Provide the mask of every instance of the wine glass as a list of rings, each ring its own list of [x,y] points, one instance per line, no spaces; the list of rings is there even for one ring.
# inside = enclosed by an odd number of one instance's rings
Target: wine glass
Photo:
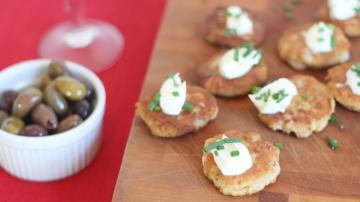
[[[70,20],[58,24],[51,28],[43,37],[40,43],[38,51],[40,57],[71,60],[79,63],[87,67],[96,72],[102,71],[112,66],[119,58],[124,48],[124,40],[121,32],[112,25],[106,22],[98,20],[86,19],[84,17],[86,0],[65,0],[65,10],[72,15],[71,16]]]

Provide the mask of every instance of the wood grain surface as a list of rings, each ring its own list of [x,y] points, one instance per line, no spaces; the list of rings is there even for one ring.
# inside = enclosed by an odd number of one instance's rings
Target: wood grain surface
[[[260,122],[256,110],[246,96],[233,99],[217,98],[220,109],[218,118],[203,129],[198,132],[174,139],[162,139],[151,136],[149,130],[143,122],[136,116],[133,123],[113,197],[113,201],[251,201],[294,201],[298,202],[307,201],[360,201],[360,113],[350,112],[337,104],[336,113],[345,126],[345,130],[340,130],[337,125],[329,125],[323,132],[315,134],[306,139],[300,139],[278,132],[273,132]],[[295,19],[293,23],[283,20],[283,12],[273,12],[274,7],[282,9],[282,4],[286,1],[276,0],[246,0],[230,1],[208,0],[168,0],[166,11],[153,53],[141,97],[155,89],[158,89],[168,73],[180,72],[185,80],[192,84],[197,84],[196,69],[201,63],[217,52],[217,48],[205,42],[202,36],[202,28],[207,15],[218,5],[227,5],[237,3],[253,11],[266,24],[267,32],[265,40],[261,45],[264,50],[265,60],[268,65],[270,74],[270,80],[283,76],[289,76],[297,73],[310,74],[323,81],[326,71],[313,71],[309,70],[300,72],[293,70],[280,60],[277,54],[276,45],[282,31],[288,27],[314,20],[315,11],[323,1],[303,0],[301,4],[294,9]],[[281,142],[285,145],[280,155],[281,173],[276,183],[267,187],[261,192],[252,196],[240,197],[223,196],[203,174],[201,168],[201,155],[204,141],[215,134],[229,129],[236,129],[246,131],[254,131],[260,133],[264,139],[273,142]],[[352,39],[352,61],[360,60],[360,39]],[[328,134],[339,140],[340,148],[333,152],[325,141]]]

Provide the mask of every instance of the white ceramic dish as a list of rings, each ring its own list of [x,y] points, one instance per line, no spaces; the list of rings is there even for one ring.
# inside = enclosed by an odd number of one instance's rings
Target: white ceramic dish
[[[88,81],[93,87],[95,91],[94,109],[91,114],[83,123],[76,127],[65,132],[54,135],[42,137],[29,137],[16,135],[0,130],[0,166],[9,173],[19,178],[34,181],[49,181],[61,179],[72,175],[84,169],[95,157],[101,145],[101,131],[105,106],[106,95],[104,87],[99,78],[92,72],[86,68],[78,64],[66,61],[67,65],[71,74],[80,79]],[[17,90],[32,84],[39,82],[39,75],[45,72],[46,67],[50,60],[46,59],[37,59],[18,63],[7,68],[0,72],[0,93],[6,90],[12,89]]]

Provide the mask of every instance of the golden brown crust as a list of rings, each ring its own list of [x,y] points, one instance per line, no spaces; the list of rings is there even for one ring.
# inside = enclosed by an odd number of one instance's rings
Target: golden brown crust
[[[341,28],[347,36],[351,37],[355,37],[360,36],[360,15],[358,15],[352,18],[345,20],[335,20],[330,18],[329,9],[327,5],[325,4],[323,5],[322,5],[318,11],[317,16],[318,19],[323,21],[332,23]]]
[[[314,132],[320,132],[327,126],[329,118],[335,109],[335,102],[331,94],[328,90],[326,86],[311,76],[301,75],[296,75],[290,78],[297,88],[298,92],[284,113],[277,113],[273,115],[259,114],[260,119],[273,130],[281,130],[287,134],[294,133],[299,138],[305,138],[309,136]]]
[[[303,26],[290,28],[290,29],[284,32],[279,41],[278,45],[278,49],[280,57],[284,60],[291,66],[296,69],[305,69],[306,67],[315,69],[319,69],[324,68],[341,63],[345,62],[349,59],[350,55],[349,51],[350,47],[350,43],[346,37],[343,33],[340,28],[336,27],[334,32],[335,42],[336,45],[334,50],[330,52],[314,54],[305,44],[304,35],[308,29],[312,26],[312,24],[308,24]]]
[[[228,195],[236,196],[249,195],[261,191],[267,185],[275,182],[277,177],[280,173],[279,157],[280,153],[279,149],[274,146],[270,143],[262,140],[259,134],[251,132],[241,132],[234,130],[230,130],[222,133],[229,137],[238,137],[241,139],[242,143],[246,145],[249,151],[253,161],[253,166],[243,174],[235,176],[224,176],[219,169],[215,162],[212,154],[207,152],[203,152],[202,161],[204,174],[206,175],[223,194]],[[206,140],[204,147],[220,139],[221,139],[222,134],[218,134],[213,137]]]
[[[352,63],[348,63],[346,64],[342,64],[328,70],[327,77],[326,76],[327,84],[327,85],[334,97],[340,104],[351,110],[357,111],[360,112],[360,96],[354,94],[349,86],[345,84],[346,82],[346,72],[351,68],[353,64]]]
[[[254,29],[253,34],[249,35],[237,36],[229,36],[226,32],[226,17],[224,14],[227,8],[222,6],[216,8],[211,14],[208,18],[205,25],[205,39],[211,43],[222,46],[227,47],[236,47],[242,44],[246,43],[251,42],[255,45],[260,44],[264,38],[265,30],[264,26],[249,12],[245,9],[244,9],[252,20],[254,24]]]
[[[267,68],[264,62],[252,68],[248,73],[243,76],[239,78],[229,80],[220,75],[219,70],[218,72],[219,66],[219,61],[225,52],[220,52],[222,53],[217,54],[211,58],[206,62],[199,67],[198,72],[199,81],[202,86],[210,92],[216,95],[228,97],[232,97],[237,96],[244,95],[251,91],[251,88],[255,85],[261,85],[266,82],[267,76]]]
[[[152,99],[156,92],[150,94],[136,104],[136,112],[144,121],[151,131],[154,136],[163,137],[175,137],[183,135],[197,130],[203,127],[210,121],[216,118],[218,112],[218,108],[216,100],[212,95],[203,89],[195,86],[187,85],[187,102],[193,105],[194,109],[192,113],[184,109],[179,116],[173,116],[167,115],[161,112],[153,111],[149,111],[148,107]]]

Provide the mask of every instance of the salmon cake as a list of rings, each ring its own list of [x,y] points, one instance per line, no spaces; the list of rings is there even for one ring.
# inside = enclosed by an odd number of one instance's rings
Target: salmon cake
[[[306,68],[316,69],[327,68],[327,67],[348,61],[350,57],[350,44],[348,40],[341,29],[332,24],[327,24],[323,22],[318,22],[314,24],[307,24],[302,26],[290,28],[283,33],[278,43],[278,51],[281,59],[288,63],[291,67],[298,70],[302,70]]]
[[[326,86],[313,77],[304,75],[296,75],[288,79],[287,83],[275,81],[279,83],[272,88],[269,88],[270,84],[257,93],[249,96],[252,101],[259,110],[260,111],[259,116],[261,121],[270,128],[275,131],[282,131],[287,134],[293,134],[299,138],[304,138],[308,137],[315,132],[320,132],[327,126],[329,118],[335,112],[335,102],[331,93]],[[262,101],[260,106],[255,102],[259,102]],[[264,97],[268,99],[264,102]]]
[[[252,132],[241,132],[234,130],[229,130],[222,134],[218,134],[206,140],[202,157],[202,167],[204,175],[225,195],[238,196],[250,195],[262,190],[268,185],[275,182],[280,173],[281,168],[279,162],[280,150],[272,144],[262,140],[259,134]]]
[[[217,7],[208,18],[205,25],[205,39],[209,42],[219,46],[228,47],[236,47],[242,44],[246,43],[251,42],[255,45],[260,44],[264,38],[265,30],[264,25],[257,20],[248,10],[236,5],[232,5],[230,6],[225,6]]]
[[[159,137],[177,137],[198,130],[206,125],[210,121],[216,119],[218,112],[218,106],[215,97],[204,89],[199,87],[189,85],[187,86],[185,82],[182,82],[179,74],[168,76],[160,90],[152,93],[144,97],[144,99],[136,103],[136,112],[151,130],[152,135]]]
[[[317,19],[334,24],[343,30],[346,35],[350,37],[356,37],[360,36],[360,17],[359,12],[360,2],[357,0],[328,0],[327,3],[322,5],[319,9],[317,13]]]
[[[267,67],[263,59],[261,50],[257,50],[250,44],[245,44],[244,46],[220,52],[201,65],[198,70],[198,76],[200,84],[207,90],[213,94],[226,97],[233,97],[247,94],[251,91],[252,87],[264,84],[267,79]]]
[[[328,70],[326,79],[328,88],[329,88],[332,94],[336,100],[338,102],[345,107],[351,110],[355,111],[360,112],[360,63],[355,64],[351,63],[346,63],[348,64],[343,64],[335,67]]]

